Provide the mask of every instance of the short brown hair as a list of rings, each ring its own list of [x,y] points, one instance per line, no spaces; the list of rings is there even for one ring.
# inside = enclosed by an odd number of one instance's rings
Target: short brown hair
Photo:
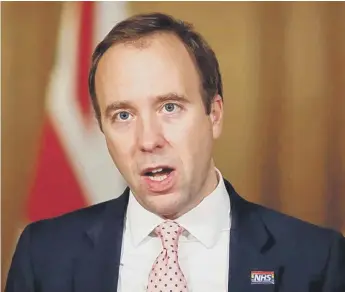
[[[223,99],[223,93],[221,76],[218,61],[214,52],[201,35],[194,30],[192,25],[183,21],[174,18],[168,15],[160,13],[152,13],[148,14],[142,14],[133,16],[117,24],[97,46],[92,56],[92,62],[89,74],[89,91],[93,107],[100,127],[102,128],[101,121],[101,114],[96,95],[95,82],[95,77],[98,64],[104,53],[113,45],[119,43],[135,41],[158,32],[174,33],[184,44],[193,59],[199,73],[201,81],[201,89],[203,101],[205,106],[206,114],[210,114],[212,100],[218,93]]]

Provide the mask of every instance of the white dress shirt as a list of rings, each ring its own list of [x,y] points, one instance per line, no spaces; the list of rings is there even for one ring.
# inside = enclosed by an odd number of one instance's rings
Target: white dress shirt
[[[230,217],[230,200],[221,173],[216,169],[219,181],[215,190],[209,195],[196,207],[176,220],[185,230],[180,237],[178,250],[180,267],[186,278],[189,292],[224,292],[228,290],[229,243],[231,218]],[[162,249],[161,241],[153,232],[154,228],[165,220],[148,211],[139,204],[131,192],[130,193],[124,231],[117,292],[146,292],[148,277],[154,261]]]

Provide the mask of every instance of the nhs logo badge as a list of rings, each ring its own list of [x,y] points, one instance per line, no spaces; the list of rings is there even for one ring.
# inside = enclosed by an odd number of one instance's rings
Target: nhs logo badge
[[[252,271],[251,274],[251,284],[275,284],[274,277],[274,272],[272,271]]]

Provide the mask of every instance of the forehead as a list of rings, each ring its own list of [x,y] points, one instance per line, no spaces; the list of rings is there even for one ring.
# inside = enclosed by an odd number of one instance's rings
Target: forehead
[[[200,90],[200,82],[197,70],[192,58],[182,42],[175,35],[166,33],[160,33],[131,42],[117,44],[110,48],[104,55],[99,62],[95,80],[96,84],[96,92],[101,107],[115,100],[124,99],[134,101],[144,100],[150,97],[162,95],[172,92],[187,96],[195,96]]]

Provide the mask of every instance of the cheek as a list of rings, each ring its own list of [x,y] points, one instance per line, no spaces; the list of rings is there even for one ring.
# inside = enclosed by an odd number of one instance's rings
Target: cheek
[[[164,134],[165,138],[168,142],[177,156],[182,160],[182,164],[186,167],[190,167],[192,162],[198,160],[198,156],[205,152],[203,150],[207,148],[208,142],[212,134],[211,128],[208,120],[206,120],[206,117],[194,117],[190,118],[185,118],[178,120],[178,122],[167,124],[164,125]]]
[[[134,148],[130,145],[133,143],[131,142],[132,140],[130,136],[129,137],[128,133],[112,135],[107,134],[106,137],[106,142],[108,150],[112,158],[116,164],[120,167],[128,165],[128,160],[131,156],[131,149]]]
[[[165,138],[172,147],[174,149],[179,151],[177,152],[182,152],[189,148],[189,144],[193,141],[193,137],[195,130],[196,132],[195,126],[195,122],[189,117],[183,116],[185,117],[177,117],[173,119],[169,120],[163,120],[162,123],[163,134]]]

